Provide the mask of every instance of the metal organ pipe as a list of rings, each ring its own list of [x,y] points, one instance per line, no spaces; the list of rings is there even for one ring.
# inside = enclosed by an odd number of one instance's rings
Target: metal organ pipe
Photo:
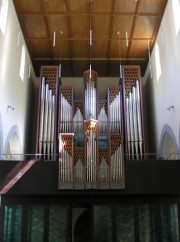
[[[137,88],[136,95],[136,99],[137,109],[137,113],[138,119],[137,117],[138,127],[138,136],[139,140],[140,154],[142,160],[142,151],[143,153],[142,148],[142,128],[141,119],[141,115],[140,100],[139,87],[139,83],[137,79],[136,84],[136,90]]]
[[[52,117],[52,90],[49,91],[49,97],[48,104],[49,108],[48,106],[49,111],[48,116],[48,122],[47,137],[47,151],[48,159],[50,159],[50,149],[51,145],[50,143],[51,139],[51,135],[52,123],[51,125]]]
[[[128,152],[127,150],[128,156],[129,160],[130,159],[131,145],[131,140],[130,136],[131,138],[130,131],[130,127],[129,112],[129,100],[126,96],[126,109],[127,107],[126,112],[127,127],[127,144]]]
[[[41,109],[40,120],[40,124],[39,139],[39,152],[41,155],[42,151],[42,147],[43,135],[43,131],[44,115],[44,110],[45,94],[45,77],[42,77],[41,90]]]
[[[65,97],[63,96],[65,95],[61,94],[61,123],[60,127],[61,127],[60,129],[62,133],[70,133],[71,131],[71,125],[72,111],[72,107]]]
[[[49,104],[48,106],[49,96],[49,84],[46,84],[46,88],[45,103],[44,122],[43,137],[43,146],[44,158],[46,154],[47,140],[47,135],[48,119],[48,110]]]
[[[131,143],[131,151],[132,159],[134,159],[134,132],[133,121],[133,117],[132,102],[132,95],[130,91],[129,96],[129,113],[130,127]]]
[[[54,137],[55,125],[54,127],[55,119],[55,95],[53,95],[52,98],[52,112],[51,119],[52,117],[51,126],[51,139],[50,137],[51,145],[51,158],[53,161],[54,149]]]
[[[44,159],[53,159],[54,149],[53,150],[52,140],[54,143],[54,132],[55,112],[55,95],[52,95],[52,91],[53,90],[49,89],[49,84],[45,84],[45,79],[43,76],[41,86],[41,104],[40,117],[39,136],[39,153],[44,155]]]
[[[91,118],[96,119],[96,90],[94,82],[90,77],[86,85],[85,96],[85,118],[87,119]]]
[[[132,154],[132,159],[136,158],[137,159],[142,159],[143,148],[142,133],[141,111],[140,102],[139,82],[137,79],[136,84],[136,86],[132,87],[132,92],[129,92],[129,97],[126,97],[126,117],[127,137],[128,158],[130,159]]]
[[[83,117],[79,108],[77,108],[77,110],[74,116],[73,120],[74,128],[74,132],[77,133],[84,131],[83,130]]]
[[[136,89],[134,86],[132,89],[132,101],[133,105],[132,103],[133,115],[133,120],[134,132],[134,136],[135,148],[136,158],[139,159],[138,152],[138,131],[137,120],[137,116],[136,101]]]
[[[106,112],[104,107],[102,107],[99,114],[98,119],[98,126],[99,132],[100,134],[104,134],[107,133],[107,117]]]
[[[120,92],[119,92],[109,106],[110,112],[110,129],[112,133],[117,133],[121,132],[121,120],[120,105],[121,101],[120,103]]]

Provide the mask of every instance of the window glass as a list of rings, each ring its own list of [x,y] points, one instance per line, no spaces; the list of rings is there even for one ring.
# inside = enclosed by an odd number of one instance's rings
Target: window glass
[[[21,240],[21,229],[22,211],[22,207],[19,205],[15,205],[11,206],[5,206],[5,210],[4,225],[3,241],[9,242],[13,241],[14,242],[20,242]]]
[[[24,76],[25,64],[25,56],[26,58],[25,53],[25,47],[23,44],[21,54],[20,71],[20,73],[19,74],[21,78],[22,82],[24,80]]]
[[[173,13],[174,17],[174,21],[176,34],[178,34],[180,29],[180,0],[172,0]]]
[[[133,206],[120,206],[116,207],[116,225],[117,241],[128,242],[133,242],[135,241],[134,234],[134,210]]]
[[[94,209],[94,241],[97,242],[111,242],[112,240],[112,232],[111,215],[111,207],[107,206],[95,206]]]
[[[43,241],[44,231],[44,207],[42,206],[33,206],[28,208],[28,231],[27,236],[28,242],[41,242]]]
[[[162,152],[161,152],[163,160],[164,159],[172,160],[176,160],[178,159],[177,155],[178,153],[176,147],[176,145],[173,140],[171,136],[167,131],[164,135],[162,145]]]
[[[50,206],[49,211],[49,242],[53,242],[57,241],[66,242],[66,236],[67,230],[66,232],[67,226],[67,211],[66,207],[60,206]]]
[[[139,228],[140,242],[145,242],[143,241],[150,242],[158,242],[155,232],[156,213],[155,206],[153,205],[141,205],[143,206],[139,206]]]
[[[0,9],[0,28],[3,34],[5,33],[7,20],[8,8],[8,0],[1,0]]]
[[[166,205],[161,205],[161,216],[162,234],[162,241],[165,242],[173,241],[174,242],[179,242],[179,231],[178,216],[177,205],[175,204],[168,204]]]
[[[156,70],[156,74],[157,82],[158,82],[161,75],[161,64],[160,60],[159,47],[157,43],[155,46],[155,56]]]

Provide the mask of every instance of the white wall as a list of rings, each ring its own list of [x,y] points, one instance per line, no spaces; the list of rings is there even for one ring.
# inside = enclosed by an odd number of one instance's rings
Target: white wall
[[[16,132],[19,140],[20,151],[22,154],[25,153],[26,139],[27,119],[29,110],[28,109],[31,99],[28,94],[32,81],[36,79],[34,72],[32,67],[31,69],[31,76],[32,77],[28,78],[28,73],[29,65],[32,66],[28,52],[26,47],[26,53],[25,72],[24,81],[22,82],[19,75],[21,52],[22,45],[25,44],[24,37],[21,31],[19,45],[18,42],[18,36],[20,29],[20,27],[15,10],[12,0],[9,0],[9,5],[7,23],[5,34],[3,35],[0,29],[0,115],[2,122],[2,147],[3,152],[5,152],[8,141],[9,136],[14,132]],[[11,105],[14,109],[13,111],[7,106]]]
[[[178,150],[180,146],[179,140],[180,128],[180,32],[176,36],[175,27],[172,6],[172,0],[169,0],[167,4],[166,8],[157,37],[156,42],[159,46],[160,57],[161,63],[161,75],[159,80],[157,81],[156,75],[155,54],[155,48],[153,49],[151,57],[152,71],[153,79],[150,78],[149,68],[148,67],[144,79],[143,88],[145,89],[147,85],[151,85],[153,94],[150,96],[153,96],[154,100],[150,100],[146,99],[145,103],[149,103],[154,111],[154,117],[155,129],[154,127],[155,134],[155,138],[156,148],[155,152],[161,152],[161,145],[163,133],[165,129],[169,129],[174,136],[175,141],[177,145]],[[171,106],[175,106],[169,111],[166,109]],[[145,130],[148,132],[152,132]],[[148,115],[147,118],[148,121]]]

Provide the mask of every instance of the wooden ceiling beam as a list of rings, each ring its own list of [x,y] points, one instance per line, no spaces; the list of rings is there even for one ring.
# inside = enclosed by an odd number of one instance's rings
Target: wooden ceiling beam
[[[51,58],[53,56],[53,52],[51,43],[53,43],[51,41],[53,40],[51,39],[50,38],[50,33],[47,22],[46,16],[44,14],[44,9],[43,0],[40,0],[41,12],[42,10],[43,15],[43,19],[45,27],[46,32],[48,36],[49,44],[51,52],[50,50],[50,52]]]
[[[106,41],[115,40],[119,40],[118,34],[117,36],[113,36],[108,38],[93,38],[93,41]],[[76,38],[62,38],[61,39],[61,40],[66,41],[89,41],[89,38],[85,38],[80,37]],[[51,37],[45,38],[47,37],[27,37],[26,39],[27,41],[42,40],[52,40],[52,38]],[[129,38],[129,41],[147,41],[147,38],[137,38],[131,37],[133,38]],[[120,37],[121,42],[122,41],[124,41],[127,39],[124,37]],[[148,38],[149,41],[151,41],[154,39],[152,38]],[[60,36],[59,38],[56,35],[57,39],[57,40],[60,39]]]
[[[141,2],[141,0],[138,0],[137,3],[135,11],[136,15],[134,17],[133,21],[132,28],[129,38],[129,44],[127,53],[127,57],[128,59],[129,55],[131,48],[132,44],[131,46],[131,40],[133,37],[134,33],[137,20],[137,15]]]
[[[109,60],[110,58],[111,44],[111,40],[113,36],[113,32],[114,22],[114,18],[115,17],[111,16],[111,25],[109,33],[109,39],[107,54]],[[116,0],[113,1],[112,9],[113,15],[114,13],[115,8]],[[108,64],[107,73],[108,75],[109,70],[109,66]]]
[[[65,0],[65,6],[67,21],[67,27],[68,25],[67,31],[68,39],[69,53],[70,58],[72,58],[72,48],[71,41],[69,40],[71,35],[70,32],[71,34],[71,29],[69,17],[68,12],[68,5],[67,0]],[[72,76],[73,74],[73,69],[72,62],[70,67],[71,71]]]
[[[133,16],[131,17],[140,16],[146,16],[155,17],[159,17],[160,14],[158,13],[151,13],[147,12],[143,13],[125,12],[94,12],[96,13],[92,13],[91,16]],[[43,15],[41,14],[48,16],[54,16],[58,15],[65,16],[80,16],[78,15],[85,16],[89,16],[89,13],[87,12],[68,12],[67,14],[63,12],[30,12],[20,12],[20,15],[23,16],[34,16]]]
[[[89,61],[89,57],[85,58],[86,57],[81,58],[83,57],[69,58],[64,58],[64,57],[60,59],[61,58],[57,58],[41,57],[34,57],[33,60],[36,61],[42,60],[43,61],[60,61],[58,60],[67,61]],[[91,58],[92,61],[116,61],[120,60],[119,57],[115,58],[112,57],[110,58],[101,57],[99,58],[95,57],[97,58]],[[147,61],[147,59],[145,58],[138,58],[140,57],[134,58],[122,58],[121,56],[121,60],[124,61],[124,60],[133,61]]]

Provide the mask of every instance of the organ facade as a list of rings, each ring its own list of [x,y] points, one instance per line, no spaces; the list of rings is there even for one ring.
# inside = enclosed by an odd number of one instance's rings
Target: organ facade
[[[124,162],[128,159],[144,159],[144,136],[140,74],[140,68],[137,66],[123,66],[123,76],[118,85],[114,86],[109,85],[107,91],[106,100],[99,100],[97,95],[98,81],[97,72],[91,69],[84,72],[83,79],[83,100],[76,100],[73,88],[73,86],[66,86],[61,84],[58,72],[58,67],[47,67],[45,66],[41,68],[41,81],[39,99],[37,139],[36,152],[38,157],[44,160],[59,160],[59,172],[58,185],[59,189],[125,189]]]

